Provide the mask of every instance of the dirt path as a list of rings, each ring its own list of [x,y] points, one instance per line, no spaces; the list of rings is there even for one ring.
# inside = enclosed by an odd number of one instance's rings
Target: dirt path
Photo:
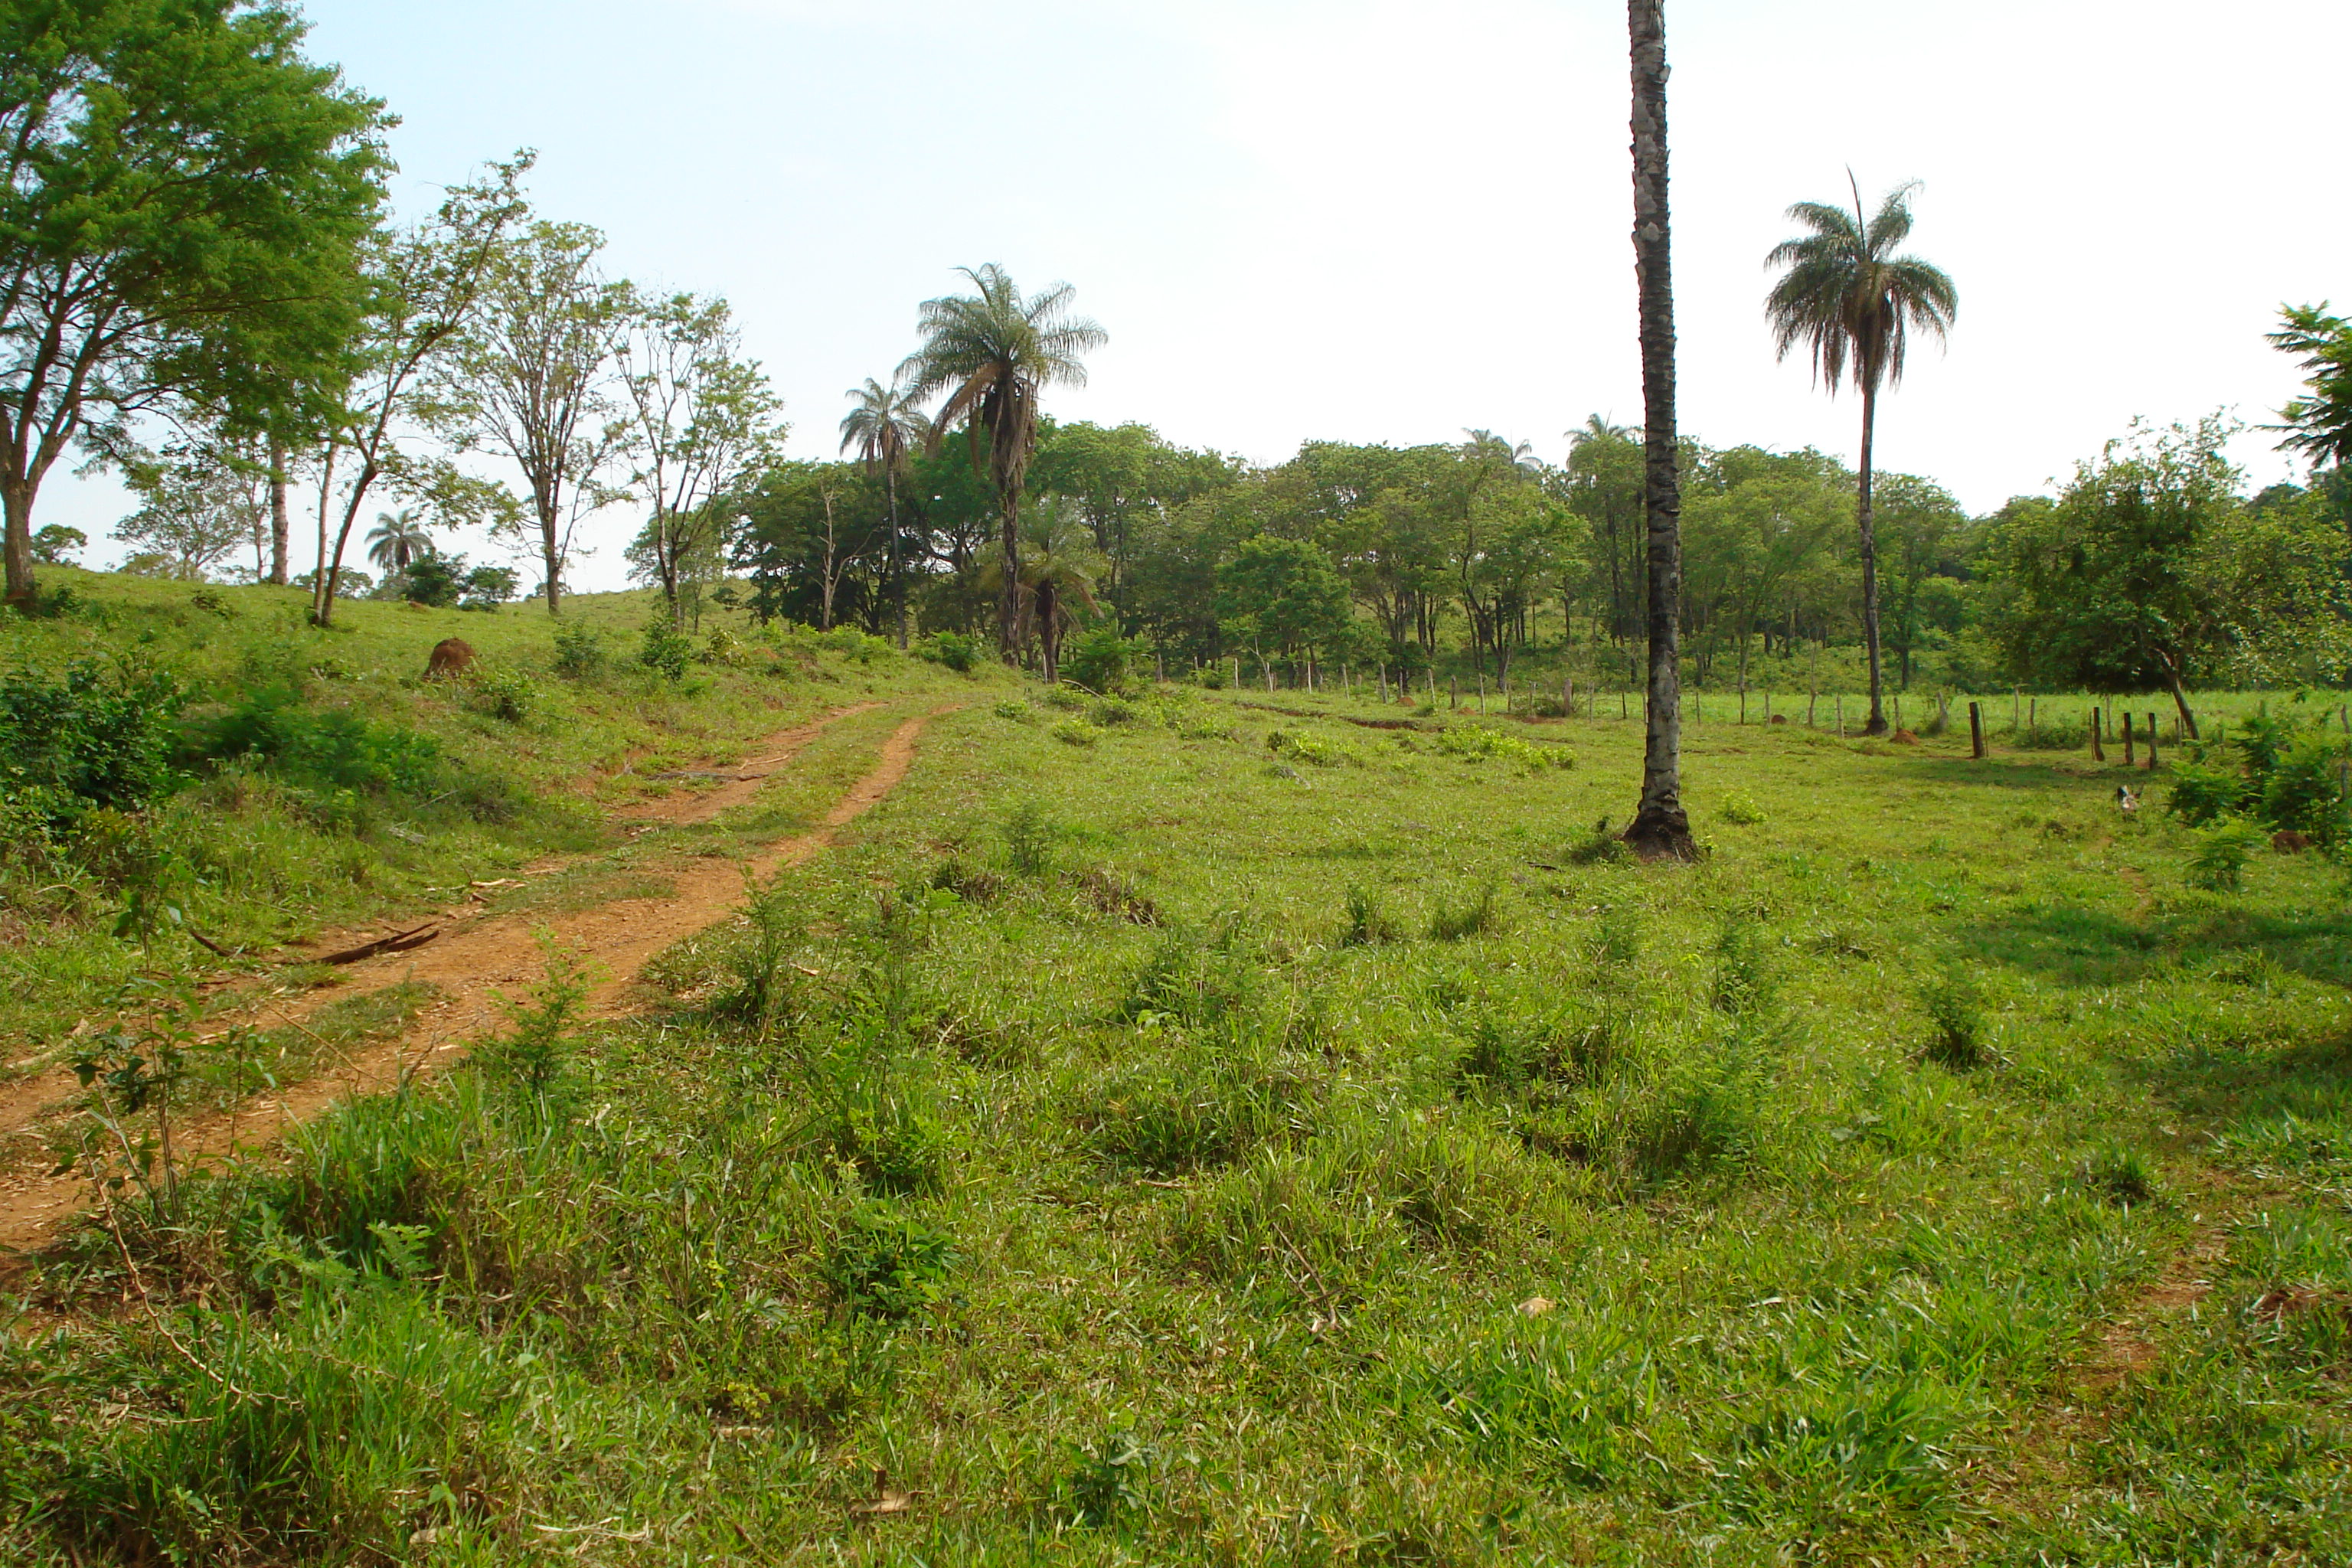
[[[519,989],[539,977],[544,964],[537,933],[543,930],[592,962],[600,976],[588,1000],[593,1015],[618,1013],[645,963],[660,951],[722,919],[742,897],[746,872],[758,878],[806,860],[833,841],[838,829],[870,809],[903,779],[914,761],[916,741],[933,714],[906,720],[884,742],[877,764],[835,804],[816,829],[775,842],[748,859],[704,858],[689,861],[663,897],[622,900],[564,913],[493,917],[456,928],[425,947],[352,963],[343,984],[264,1005],[253,1020],[266,1027],[295,1022],[331,1003],[412,979],[436,986],[438,996],[396,1037],[377,1041],[265,1098],[192,1122],[176,1140],[192,1158],[267,1142],[341,1098],[394,1088],[405,1076],[436,1066],[498,1025],[499,988]],[[72,1177],[24,1174],[0,1180],[0,1256],[37,1247],[86,1198],[86,1184]],[[0,1109],[0,1136],[22,1131],[74,1089],[71,1074],[58,1072],[25,1082]],[[670,823],[699,822],[751,798],[770,773],[733,775],[721,788],[684,801],[655,818],[643,807],[626,815]],[[827,724],[877,705],[866,703],[771,737],[761,747],[779,767]]]

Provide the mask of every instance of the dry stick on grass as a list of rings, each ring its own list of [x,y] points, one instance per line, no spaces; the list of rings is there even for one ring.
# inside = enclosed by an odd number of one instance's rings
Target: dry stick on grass
[[[299,962],[343,965],[384,953],[410,951],[433,941],[441,933],[436,922],[429,921],[406,931],[394,933],[337,952]]]

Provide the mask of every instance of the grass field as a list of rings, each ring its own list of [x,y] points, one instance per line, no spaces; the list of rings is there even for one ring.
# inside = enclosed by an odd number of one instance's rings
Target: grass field
[[[1612,718],[1487,725],[1442,710],[1398,731],[1347,721],[1408,711],[1287,690],[1045,700],[875,656],[788,679],[717,668],[707,692],[647,729],[634,674],[562,699],[615,729],[541,733],[512,765],[541,792],[646,744],[705,755],[789,720],[761,695],[864,683],[890,706],[708,833],[721,854],[809,811],[856,775],[888,719],[938,709],[913,773],[841,840],[649,966],[632,1017],[571,1022],[560,968],[510,1032],[451,1077],[348,1105],[298,1132],[285,1158],[121,1206],[25,1274],[0,1375],[0,1552],[10,1562],[1084,1563],[2325,1563],[2352,1560],[2344,1375],[2352,1349],[2352,922],[2340,864],[2261,848],[2228,888],[2200,831],[2111,802],[2123,769],[2053,749],[1969,761],[1965,727],[1910,747],[1707,718],[1686,730],[1686,790],[1707,859],[1689,868],[1626,863],[1594,826],[1632,805],[1641,728]],[[452,738],[493,721],[412,685],[412,617],[386,609],[350,633],[387,703]],[[559,841],[551,828],[462,851],[488,868]],[[73,1021],[19,991],[14,1028]],[[586,815],[560,841],[609,848]],[[100,953],[99,934],[31,951]]]

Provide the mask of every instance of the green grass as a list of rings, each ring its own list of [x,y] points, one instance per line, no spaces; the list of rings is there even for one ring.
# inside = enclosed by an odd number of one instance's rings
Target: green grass
[[[940,675],[853,634],[761,639],[737,616],[707,616],[698,648],[720,654],[674,683],[634,662],[640,630],[658,603],[647,593],[575,596],[565,619],[602,637],[607,667],[583,679],[558,674],[552,623],[536,602],[487,616],[365,602],[341,604],[332,630],[308,627],[306,595],[280,588],[191,586],[57,569],[47,582],[71,607],[47,618],[0,617],[0,670],[59,671],[79,659],[109,669],[124,661],[159,670],[190,695],[179,726],[193,740],[257,691],[283,691],[298,717],[349,717],[438,753],[445,774],[431,789],[338,788],[253,756],[194,764],[189,784],[146,814],[91,814],[52,848],[38,848],[11,822],[0,853],[0,1032],[33,1046],[8,1059],[30,1067],[130,973],[160,966],[217,967],[187,931],[241,955],[230,969],[257,976],[272,967],[271,949],[358,920],[423,917],[475,881],[497,879],[547,854],[593,856],[626,841],[608,809],[675,786],[650,776],[681,767],[729,768],[759,739],[824,710],[936,684]],[[478,650],[475,679],[425,681],[426,652],[453,635]],[[572,878],[572,897],[618,897],[610,865]],[[139,942],[118,938],[127,910],[142,912]],[[566,891],[535,888],[532,897],[560,908]]]
[[[1969,763],[1965,725],[1919,749],[1710,721],[1687,730],[1686,787],[1706,861],[1655,868],[1583,854],[1594,820],[1632,805],[1641,731],[1613,719],[1536,725],[1507,747],[1255,710],[1250,690],[1158,703],[1061,744],[1054,710],[980,700],[936,721],[904,786],[727,924],[664,955],[661,1011],[568,1035],[529,1083],[487,1069],[349,1106],[303,1132],[286,1165],[191,1185],[171,1224],[127,1236],[164,1316],[131,1311],[112,1237],[87,1235],[26,1285],[74,1330],[27,1314],[0,1355],[0,1553],[16,1560],[416,1562],[852,1562],[2321,1563],[2352,1556],[2342,1384],[2352,1345],[2352,1002],[2346,872],[2319,855],[2253,855],[2234,890],[2197,886],[2200,832],[2113,810],[2114,769],[2028,750]],[[879,712],[835,728],[749,813],[672,837],[722,854],[813,820],[889,730]],[[1284,708],[1369,717],[1371,704],[1283,692]]]

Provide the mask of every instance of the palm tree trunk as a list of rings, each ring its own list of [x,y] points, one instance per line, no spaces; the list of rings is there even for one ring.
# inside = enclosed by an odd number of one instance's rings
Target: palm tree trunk
[[[1679,717],[1678,623],[1680,587],[1679,500],[1676,441],[1675,341],[1671,280],[1665,87],[1667,73],[1662,0],[1628,0],[1633,88],[1632,122],[1640,335],[1643,383],[1649,662],[1643,788],[1639,808],[1622,837],[1643,858],[1693,858],[1696,851],[1679,795]]]
[[[1876,384],[1865,375],[1863,387],[1863,432],[1860,461],[1858,521],[1863,575],[1864,638],[1868,668],[1870,712],[1864,732],[1868,735],[1885,735],[1890,729],[1884,711],[1880,625],[1872,499],[1873,451]]]
[[[1017,533],[1019,490],[1008,487],[1001,495],[1001,543],[1003,555],[999,611],[1001,653],[1006,664],[1017,663],[1019,605],[1019,557]]]

